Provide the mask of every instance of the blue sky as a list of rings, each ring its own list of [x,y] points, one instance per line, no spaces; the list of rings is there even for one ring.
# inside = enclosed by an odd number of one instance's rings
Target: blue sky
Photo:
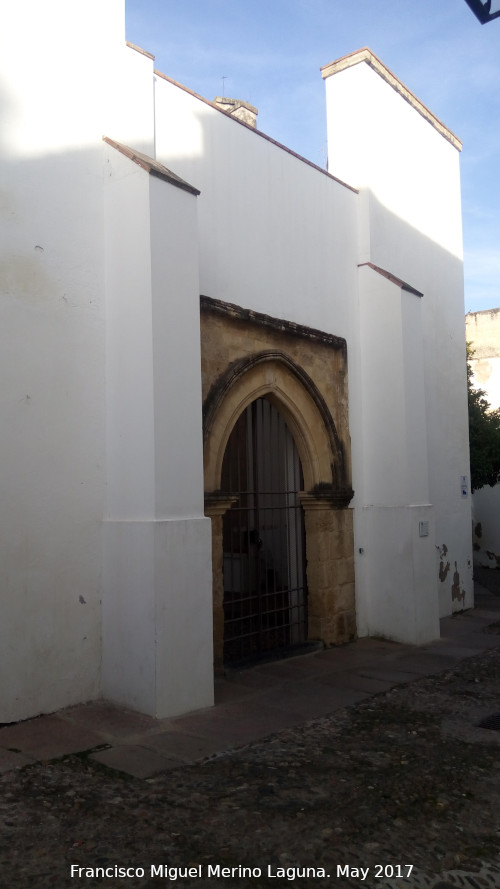
[[[475,18],[464,0],[126,0],[126,39],[155,54],[155,67],[210,100],[223,92],[222,76],[226,76],[224,94],[245,100],[259,108],[258,128],[322,167],[326,162],[325,88],[319,70],[322,65],[367,45],[464,143],[461,159],[465,268],[465,311],[478,311],[500,306],[500,18],[482,26]]]

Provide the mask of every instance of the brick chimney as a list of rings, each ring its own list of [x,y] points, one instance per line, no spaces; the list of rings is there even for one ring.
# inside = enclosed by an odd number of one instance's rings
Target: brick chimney
[[[251,127],[256,128],[256,123],[258,112],[257,108],[244,101],[225,97],[215,97],[214,104],[226,113],[242,121]]]

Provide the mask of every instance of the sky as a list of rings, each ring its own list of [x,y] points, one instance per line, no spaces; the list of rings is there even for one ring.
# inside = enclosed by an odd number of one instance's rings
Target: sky
[[[258,108],[258,129],[320,166],[327,166],[325,90],[319,67],[367,45],[384,63],[462,141],[461,168],[466,313],[500,307],[500,18],[481,26],[464,0],[126,0],[126,39],[155,55],[155,67],[209,100],[222,95],[247,101]],[[500,0],[493,0],[492,9],[500,8]]]

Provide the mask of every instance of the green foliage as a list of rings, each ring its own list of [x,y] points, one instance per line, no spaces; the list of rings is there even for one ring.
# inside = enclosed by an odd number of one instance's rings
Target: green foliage
[[[488,485],[493,486],[500,482],[500,409],[491,410],[484,391],[473,388],[472,381],[473,372],[470,362],[473,352],[468,344],[467,349],[468,362],[467,367],[468,393],[469,433],[471,476],[471,489],[476,490]]]

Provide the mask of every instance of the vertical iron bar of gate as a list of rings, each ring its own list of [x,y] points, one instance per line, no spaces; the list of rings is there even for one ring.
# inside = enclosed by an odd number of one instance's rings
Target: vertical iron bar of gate
[[[287,621],[284,609],[286,594],[283,589],[284,567],[283,538],[283,518],[286,522],[286,516],[283,512],[283,496],[286,503],[286,495],[280,494],[280,489],[285,486],[281,481],[284,472],[283,457],[286,452],[286,445],[284,435],[285,429],[283,419],[280,414],[276,412],[277,441],[278,445],[276,452],[276,492],[275,496],[277,512],[277,524],[278,566],[274,573],[274,603],[275,613],[274,624],[277,629],[276,638],[282,638],[282,645],[286,642],[288,635],[286,625]],[[278,594],[278,579],[281,592]]]
[[[227,631],[225,635],[225,655],[231,660],[302,642],[307,638],[307,620],[305,572],[305,536],[302,508],[296,492],[303,487],[300,459],[292,436],[281,414],[267,399],[256,399],[241,415],[228,442],[224,482],[232,493],[238,493],[239,503],[227,513],[225,537],[226,551],[224,555]]]
[[[262,637],[262,606],[261,583],[261,571],[259,553],[259,549],[261,518],[260,475],[258,462],[259,458],[258,445],[259,420],[258,413],[259,400],[252,402],[250,409],[252,432],[253,479],[254,501],[254,518],[252,558],[254,562],[255,580],[255,605],[257,620],[257,648],[260,648]]]

